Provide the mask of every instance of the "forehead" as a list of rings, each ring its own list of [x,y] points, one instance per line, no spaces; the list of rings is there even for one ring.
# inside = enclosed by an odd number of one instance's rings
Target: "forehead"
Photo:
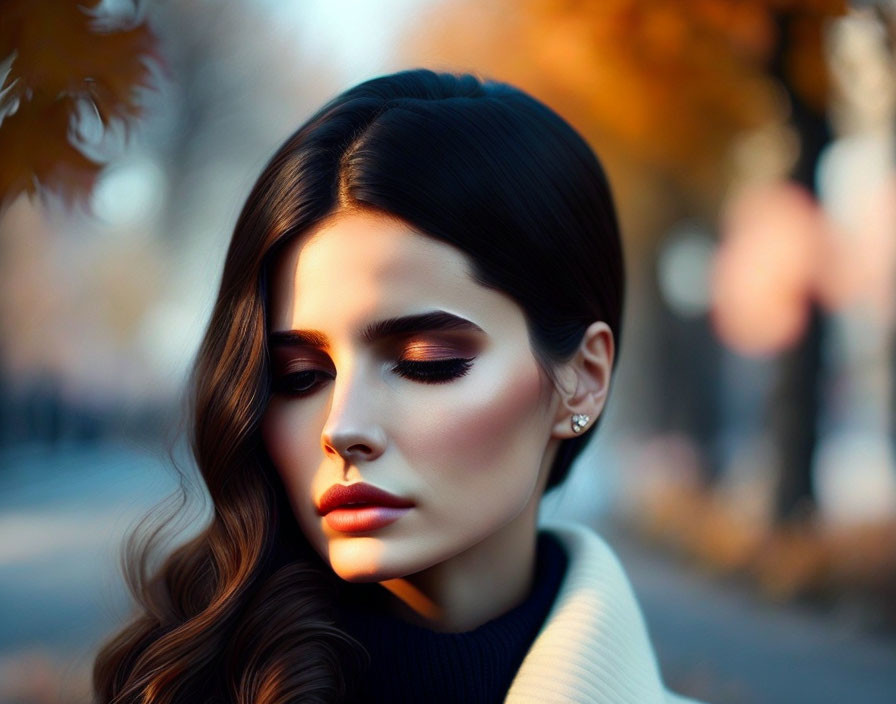
[[[469,258],[457,248],[418,232],[402,220],[370,211],[354,211],[335,215],[288,244],[273,269],[270,304],[272,330],[317,329],[334,331],[367,322],[373,317],[386,317],[439,308],[461,315],[500,316],[512,312],[516,304],[505,296],[474,281]]]

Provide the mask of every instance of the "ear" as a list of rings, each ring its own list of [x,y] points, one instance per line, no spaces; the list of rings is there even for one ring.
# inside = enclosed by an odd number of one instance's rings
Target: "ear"
[[[607,399],[611,378],[615,349],[613,333],[604,321],[596,321],[586,329],[578,349],[571,359],[557,370],[558,383],[556,389],[560,396],[560,402],[555,415],[551,437],[565,439],[578,436],[594,424],[602,411]],[[581,416],[588,416],[588,420],[578,426],[582,429],[577,433],[573,428],[573,415],[582,420]]]

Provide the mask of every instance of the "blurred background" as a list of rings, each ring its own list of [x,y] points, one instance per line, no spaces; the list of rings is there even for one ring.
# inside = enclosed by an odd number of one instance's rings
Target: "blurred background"
[[[544,502],[543,515],[586,521],[599,529],[619,552],[640,598],[669,687],[712,702],[896,702],[896,74],[896,0],[488,0],[118,1],[4,0],[0,4],[0,639],[0,702],[57,703],[89,701],[89,670],[97,646],[127,618],[129,601],[117,564],[120,543],[136,520],[177,486],[173,461],[190,470],[183,439],[183,385],[210,311],[231,229],[250,187],[273,150],[323,101],[362,79],[408,67],[464,70],[516,84],[555,108],[591,142],[610,175],[623,227],[629,282],[621,357],[605,424],[563,488]],[[199,491],[187,532],[204,517]]]

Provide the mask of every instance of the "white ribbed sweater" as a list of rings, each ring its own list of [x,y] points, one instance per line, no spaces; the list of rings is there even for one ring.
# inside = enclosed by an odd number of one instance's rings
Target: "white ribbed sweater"
[[[589,527],[577,523],[552,521],[540,524],[539,529],[551,532],[561,542],[569,557],[567,570],[551,609],[511,684],[504,704],[699,704],[692,700],[676,695],[665,688],[641,612],[629,582],[615,554],[602,538]]]

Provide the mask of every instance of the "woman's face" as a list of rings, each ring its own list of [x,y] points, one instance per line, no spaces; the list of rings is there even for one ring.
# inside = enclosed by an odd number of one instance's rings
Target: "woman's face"
[[[416,232],[401,220],[364,210],[339,213],[288,245],[273,269],[270,291],[270,343],[274,392],[261,427],[265,446],[281,478],[302,531],[316,550],[347,581],[372,582],[410,575],[440,563],[498,534],[539,501],[557,399],[532,355],[522,310],[511,298],[474,282],[466,255],[454,247]],[[351,485],[363,482],[401,498],[411,507],[386,514],[393,522],[368,529],[351,522],[373,513],[348,508],[325,517],[317,510],[322,496],[333,484]]]

